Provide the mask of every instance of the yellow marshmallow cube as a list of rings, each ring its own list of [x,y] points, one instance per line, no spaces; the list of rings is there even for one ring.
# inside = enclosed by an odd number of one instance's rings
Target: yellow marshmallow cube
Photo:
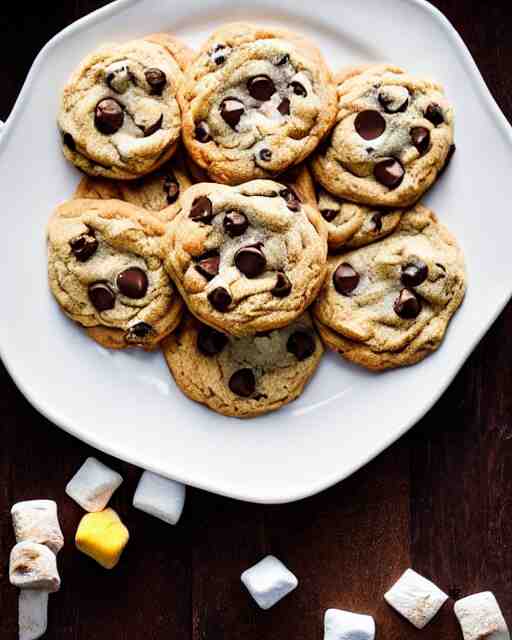
[[[105,568],[110,569],[117,565],[122,552],[129,540],[129,532],[113,509],[108,508],[103,511],[85,514],[80,523],[75,538],[75,543],[78,549],[95,560]]]

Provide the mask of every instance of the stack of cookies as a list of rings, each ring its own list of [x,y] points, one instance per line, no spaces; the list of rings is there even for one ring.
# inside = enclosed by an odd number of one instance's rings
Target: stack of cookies
[[[453,237],[418,200],[443,171],[453,151],[453,112],[439,85],[385,64],[346,69],[334,77],[317,48],[304,37],[280,30],[235,23],[217,29],[196,55],[170,35],[158,34],[124,44],[103,46],[83,61],[63,91],[58,119],[65,157],[86,173],[72,199],[56,208],[48,228],[50,288],[64,312],[105,348],[161,348],[177,385],[191,398],[225,415],[248,417],[274,410],[298,397],[318,366],[325,345],[367,368],[382,369],[415,363],[439,346],[449,322],[465,295],[465,272],[462,254]]]

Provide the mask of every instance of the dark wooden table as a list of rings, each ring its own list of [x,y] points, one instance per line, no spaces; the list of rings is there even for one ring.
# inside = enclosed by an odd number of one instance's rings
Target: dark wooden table
[[[380,640],[460,638],[450,602],[430,626],[420,634],[385,605],[381,595],[409,565],[433,580],[454,598],[485,589],[493,590],[512,625],[512,308],[509,304],[439,402],[410,433],[355,475],[320,495],[295,504],[266,507],[241,503],[190,489],[182,522],[175,529],[131,508],[131,499],[141,470],[100,455],[126,478],[112,502],[130,529],[131,540],[119,567],[107,573],[73,548],[73,537],[82,512],[63,492],[66,481],[93,450],[46,421],[27,403],[0,364],[0,639],[14,640],[17,626],[17,592],[8,582],[8,553],[14,541],[9,512],[12,502],[44,496],[57,500],[67,544],[59,557],[63,589],[51,598],[48,640],[161,640],[322,640],[322,615],[329,606],[374,614]],[[52,35],[79,17],[107,3],[100,0],[69,0],[18,7],[16,3],[4,3],[0,17],[0,118],[7,118],[35,55]],[[512,12],[510,0],[438,0],[434,3],[445,12],[467,43],[485,79],[506,116],[512,121]],[[300,577],[300,588],[270,612],[260,612],[240,586],[240,572],[272,551]]]

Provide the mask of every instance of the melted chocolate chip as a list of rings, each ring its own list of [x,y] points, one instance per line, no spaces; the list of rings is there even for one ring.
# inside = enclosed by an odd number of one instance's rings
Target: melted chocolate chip
[[[266,259],[260,248],[255,246],[241,247],[236,253],[234,259],[235,264],[238,269],[242,273],[248,278],[254,278],[260,275],[265,270],[266,264]]]
[[[248,368],[244,368],[235,372],[231,377],[229,381],[229,389],[235,394],[242,397],[249,397],[255,392],[256,382],[254,374],[252,370]]]
[[[335,219],[339,212],[339,211],[332,209],[324,209],[320,211],[320,212],[322,216],[327,222],[331,222]]]
[[[153,94],[160,95],[162,92],[167,82],[166,74],[161,70],[157,68],[150,68],[145,71],[145,76],[146,80],[151,88]]]
[[[71,250],[76,259],[80,262],[85,262],[95,253],[98,247],[98,242],[95,237],[93,231],[89,229],[89,231],[69,241]]]
[[[333,275],[333,283],[337,292],[343,295],[348,295],[356,289],[360,280],[360,276],[349,263],[343,262],[338,266]]]
[[[374,176],[377,181],[390,189],[393,189],[399,186],[403,179],[405,171],[401,163],[396,159],[391,158],[380,161],[374,166]]]
[[[171,205],[171,204],[175,203],[179,196],[180,190],[179,182],[173,173],[165,174],[163,185],[163,190],[166,195],[167,204]]]
[[[209,301],[213,308],[220,312],[225,312],[228,308],[232,301],[231,294],[223,287],[216,287],[207,296]]]
[[[293,211],[300,211],[300,199],[294,190],[290,187],[286,187],[279,192],[279,194],[286,202],[288,208]]]
[[[244,112],[244,106],[242,102],[236,98],[228,97],[223,100],[220,107],[221,116],[224,120],[232,129],[236,129]]]
[[[249,79],[247,83],[247,89],[250,96],[256,100],[263,102],[269,100],[276,90],[274,83],[271,78],[265,75],[258,75]]]
[[[400,291],[399,297],[395,301],[393,307],[396,314],[403,319],[413,319],[417,317],[421,310],[421,302],[411,290],[405,288]]]
[[[195,269],[204,277],[209,281],[211,280],[218,274],[220,261],[220,257],[217,253],[213,255],[208,255],[200,258],[199,262],[195,265]]]
[[[277,275],[276,283],[271,291],[271,294],[276,297],[281,298],[285,297],[289,295],[292,289],[292,285],[288,277],[282,272],[278,272]]]
[[[310,357],[315,351],[316,346],[313,336],[305,331],[298,330],[289,336],[287,343],[287,350],[295,356],[297,360],[302,361]]]
[[[155,331],[151,325],[147,323],[143,322],[139,322],[133,326],[128,329],[125,335],[126,342],[131,343],[139,343],[151,335],[155,333]]]
[[[108,310],[113,308],[115,304],[115,294],[111,287],[106,282],[96,282],[88,286],[88,294],[91,304],[100,312]]]
[[[263,162],[268,162],[271,160],[272,156],[272,151],[269,149],[265,148],[260,150],[258,155],[259,155],[260,160],[265,161]]]
[[[223,222],[223,227],[227,234],[232,237],[236,237],[242,235],[247,229],[249,225],[248,219],[243,213],[235,211],[229,211],[225,216]]]
[[[63,141],[64,145],[68,147],[71,151],[75,151],[76,150],[76,146],[75,141],[73,137],[70,133],[65,132],[63,135]]]
[[[295,95],[302,97],[306,97],[307,95],[307,91],[306,89],[300,82],[296,81],[292,81],[289,86],[291,87]]]
[[[414,145],[417,149],[421,155],[427,152],[430,146],[430,131],[425,127],[413,127],[410,132],[411,139]]]
[[[207,122],[199,122],[195,128],[195,137],[199,142],[204,143],[208,142],[212,139],[210,133],[210,131]]]
[[[430,103],[427,107],[424,114],[426,119],[436,126],[441,125],[444,121],[444,117],[442,108],[437,103]]]
[[[144,133],[144,137],[146,137],[150,136],[160,129],[162,127],[163,119],[163,114],[161,114],[157,121],[153,124],[148,127],[143,129]]]
[[[355,119],[354,124],[356,130],[359,135],[366,140],[369,140],[377,138],[385,131],[386,123],[382,115],[378,111],[372,110],[366,110],[359,113],[358,114]]]
[[[148,279],[146,273],[141,269],[137,267],[131,267],[118,274],[116,282],[120,292],[127,297],[134,299],[139,299],[145,297],[148,287]]]
[[[277,108],[281,115],[285,116],[290,114],[290,100],[287,98],[283,98]]]
[[[113,134],[121,128],[124,120],[124,112],[122,106],[115,100],[111,98],[106,98],[97,103],[95,110],[95,128],[101,133],[105,135],[109,135]]]
[[[204,196],[200,196],[194,200],[189,214],[190,218],[196,222],[200,222],[208,224],[212,221],[213,217],[213,212],[212,203],[208,197]]]
[[[276,66],[280,66],[284,65],[288,63],[290,58],[289,59],[289,54],[284,54],[283,57],[276,62]]]
[[[208,326],[203,325],[197,335],[197,348],[202,354],[209,357],[217,355],[224,349],[228,342],[228,337],[224,334]]]
[[[410,288],[418,286],[424,282],[427,279],[429,271],[427,264],[420,259],[402,266],[401,281],[405,286]]]

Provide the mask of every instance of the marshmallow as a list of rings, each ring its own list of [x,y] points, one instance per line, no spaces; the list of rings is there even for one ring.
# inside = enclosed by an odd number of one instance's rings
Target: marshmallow
[[[103,510],[107,505],[114,492],[121,484],[123,480],[120,475],[93,457],[89,457],[71,480],[66,487],[66,493],[84,509],[90,512],[98,512]]]
[[[325,612],[324,621],[324,640],[374,640],[375,636],[375,623],[373,617],[336,609],[329,609]]]
[[[185,485],[163,477],[148,471],[144,471],[138,484],[133,500],[133,506],[142,511],[173,525],[177,523],[182,513],[184,505],[186,489]]]
[[[45,591],[29,589],[25,589],[20,592],[19,599],[19,612],[18,616],[19,626],[19,640],[35,640],[41,637],[46,632],[47,626],[48,598],[48,593]]]
[[[113,568],[119,561],[121,554],[129,540],[129,532],[113,509],[109,508],[101,512],[89,513],[83,517],[76,533],[75,542],[78,549],[95,560],[103,567],[109,569]]]
[[[31,500],[16,503],[11,509],[11,513],[13,525],[17,542],[31,541],[46,545],[52,551],[57,554],[63,546],[64,541],[57,514],[57,506],[55,502],[50,500]]]
[[[411,569],[408,569],[384,596],[387,603],[397,611],[417,628],[421,629],[428,624],[447,600],[448,596],[430,581]]]
[[[507,625],[497,601],[492,592],[487,591],[471,595],[455,602],[454,611],[462,630],[464,640],[510,640],[510,636]]]
[[[296,588],[298,584],[297,578],[276,557],[269,555],[252,567],[242,573],[241,580],[260,608],[266,610],[270,608]]]
[[[60,579],[57,568],[55,555],[47,546],[32,542],[27,541],[16,544],[12,550],[10,556],[10,564],[9,571],[11,584],[22,589],[41,589],[50,592],[56,592],[60,587]]]

